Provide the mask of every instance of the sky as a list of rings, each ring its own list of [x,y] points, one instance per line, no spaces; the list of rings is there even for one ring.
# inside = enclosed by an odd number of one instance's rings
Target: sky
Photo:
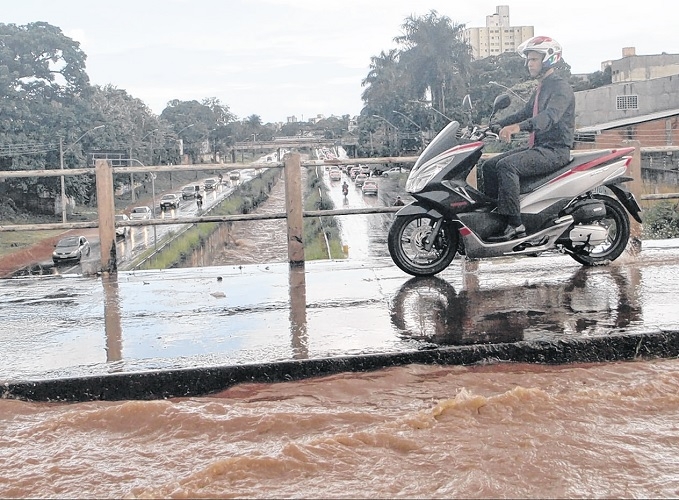
[[[636,55],[679,54],[676,26],[679,2],[649,0],[625,7],[617,0],[572,0],[545,2],[530,0],[489,1],[429,0],[111,0],[26,0],[3,2],[0,23],[21,25],[41,21],[59,27],[65,35],[77,41],[87,57],[86,70],[92,85],[112,85],[143,101],[156,114],[160,114],[170,100],[188,101],[215,97],[240,119],[256,114],[265,122],[285,122],[291,115],[302,121],[318,116],[358,115],[362,109],[362,82],[368,74],[371,58],[398,46],[392,39],[402,34],[401,26],[408,16],[423,16],[433,10],[466,27],[485,27],[486,16],[494,14],[498,5],[509,5],[511,26],[534,26],[536,35],[548,35],[562,43],[564,58],[574,73],[590,73],[600,70],[602,61],[621,59],[623,47],[636,47]]]

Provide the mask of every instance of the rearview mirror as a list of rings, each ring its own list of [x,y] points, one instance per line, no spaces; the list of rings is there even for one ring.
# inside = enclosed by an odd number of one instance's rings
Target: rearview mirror
[[[510,105],[511,101],[510,97],[506,94],[499,94],[495,99],[493,103],[493,112],[495,112],[506,108]]]

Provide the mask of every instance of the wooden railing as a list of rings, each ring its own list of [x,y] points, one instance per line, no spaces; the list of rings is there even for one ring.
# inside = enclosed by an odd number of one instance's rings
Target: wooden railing
[[[181,219],[181,223],[223,222],[274,219],[287,219],[288,259],[291,265],[304,263],[303,230],[303,217],[389,213],[398,211],[401,207],[381,207],[307,211],[303,211],[301,172],[304,167],[309,168],[332,165],[366,164],[370,165],[391,163],[412,164],[417,160],[416,156],[401,157],[355,158],[301,161],[300,153],[290,153],[283,162],[256,162],[248,164],[234,163],[209,164],[113,167],[108,160],[97,160],[95,168],[12,171],[0,171],[0,178],[46,177],[82,175],[95,175],[97,190],[97,221],[22,225],[0,225],[0,232],[93,228],[98,228],[101,245],[101,272],[115,271],[116,261],[113,174],[140,174],[160,172],[197,171],[221,171],[268,168],[284,168],[286,208],[285,212],[270,214],[251,214],[185,217]],[[630,174],[635,180],[627,185],[639,200],[653,200],[679,198],[679,193],[659,194],[641,194],[640,149],[638,143],[629,143],[636,147]],[[131,227],[178,224],[176,218],[118,222],[118,227]],[[639,238],[641,231],[641,226],[632,220],[632,236]],[[476,174],[474,169],[467,180],[475,186]]]

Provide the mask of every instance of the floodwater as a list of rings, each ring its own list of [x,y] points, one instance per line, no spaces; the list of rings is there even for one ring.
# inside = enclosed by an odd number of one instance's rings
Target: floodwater
[[[241,384],[209,397],[149,401],[37,403],[0,399],[0,498],[581,498],[679,497],[679,359],[610,363],[554,366],[499,363],[463,367],[414,365],[268,385]],[[432,297],[406,279],[394,299],[394,307],[411,310],[413,301],[450,308],[442,316],[431,306],[433,318],[450,317],[462,306],[466,323],[457,330],[467,333],[474,323],[496,331],[509,326],[479,313],[508,294],[527,301],[529,312],[553,295],[560,308],[546,309],[563,330],[594,335],[598,323],[611,329],[662,322],[658,304],[668,304],[668,288],[654,305],[633,294],[648,279],[645,273],[627,281],[624,267],[618,273],[611,269],[575,274],[570,287],[550,289],[549,280],[497,295],[507,277],[485,271],[480,291],[439,280],[430,281]],[[233,224],[230,242],[215,245],[214,255],[200,257],[221,265],[264,260],[269,249],[280,257],[277,221],[256,221],[250,226]],[[407,326],[425,315],[395,315],[400,328],[436,332],[441,323]],[[530,315],[513,318],[520,327]],[[540,331],[551,330],[540,320]]]
[[[0,478],[0,496],[8,498],[591,498],[677,497],[679,493],[679,360],[556,366],[505,364],[465,367],[407,366],[360,374],[350,374],[272,385],[239,385],[212,397],[170,400],[51,404],[0,400],[2,474]]]

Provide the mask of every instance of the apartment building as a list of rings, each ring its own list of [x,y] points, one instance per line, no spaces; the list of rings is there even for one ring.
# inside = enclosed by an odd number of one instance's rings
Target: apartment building
[[[491,56],[496,56],[504,52],[514,52],[522,42],[534,36],[534,26],[511,26],[510,22],[509,7],[506,5],[496,6],[496,13],[491,15],[486,16],[486,27],[474,27],[465,29],[463,35],[465,42],[471,46],[473,59],[480,59]]]

